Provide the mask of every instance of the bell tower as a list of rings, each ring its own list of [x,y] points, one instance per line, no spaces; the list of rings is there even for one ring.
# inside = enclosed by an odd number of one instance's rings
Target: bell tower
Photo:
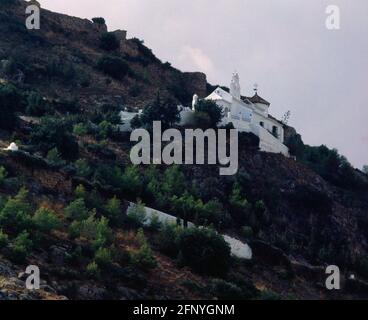
[[[230,86],[230,94],[234,97],[240,100],[241,96],[241,94],[240,81],[239,76],[237,72],[234,72],[232,78]]]

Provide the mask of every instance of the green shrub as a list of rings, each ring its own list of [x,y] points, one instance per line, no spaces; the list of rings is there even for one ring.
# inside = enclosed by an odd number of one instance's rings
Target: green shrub
[[[74,192],[75,198],[76,199],[83,199],[85,201],[87,197],[87,194],[84,186],[80,184],[80,185],[77,186]]]
[[[232,283],[227,282],[221,279],[215,279],[211,281],[210,289],[213,295],[217,297],[220,300],[238,300],[242,298],[242,291],[239,287]]]
[[[134,227],[140,227],[144,225],[147,219],[146,212],[144,205],[141,201],[138,201],[138,203],[133,205],[133,206],[128,209],[127,216],[128,223]]]
[[[7,197],[5,196],[0,195],[0,213],[1,211],[4,207],[7,201]]]
[[[147,105],[145,106],[142,114],[140,117],[140,121],[135,124],[139,126],[140,124],[148,128],[152,128],[152,121],[161,121],[162,127],[164,129],[171,127],[176,123],[180,121],[180,113],[175,102],[170,99],[162,100],[158,92],[155,99]]]
[[[75,163],[76,173],[78,176],[83,177],[88,177],[91,175],[92,171],[91,167],[89,165],[88,161],[85,159],[78,159]]]
[[[28,96],[27,101],[26,113],[31,116],[35,116],[38,117],[42,116],[50,110],[50,109],[47,102],[39,93],[35,92],[31,92]]]
[[[65,209],[65,215],[66,217],[71,219],[80,221],[87,218],[89,215],[89,213],[86,207],[85,202],[83,199],[79,198],[69,204]]]
[[[122,80],[130,71],[130,68],[128,64],[122,59],[117,57],[109,56],[103,56],[98,60],[97,65],[97,69],[114,78],[118,80]]]
[[[98,137],[102,139],[106,139],[111,137],[116,130],[116,127],[111,123],[105,120],[98,124]]]
[[[110,32],[106,32],[101,35],[99,39],[99,47],[104,50],[108,51],[112,51],[118,49],[120,46],[119,40],[117,38],[114,34]]]
[[[5,180],[7,174],[5,168],[1,166],[0,167],[0,186],[2,186]]]
[[[60,153],[58,152],[57,148],[53,148],[47,153],[47,157],[46,158],[48,162],[52,165],[57,166],[64,166],[66,163],[62,158]]]
[[[49,233],[53,230],[58,228],[60,225],[60,221],[55,212],[47,208],[41,207],[35,213],[32,219],[34,224],[38,230],[44,233]]]
[[[1,228],[0,231],[0,250],[6,247],[7,247],[8,243],[8,235],[6,233],[5,234]]]
[[[117,200],[116,196],[110,199],[109,199],[105,207],[105,211],[108,218],[112,220],[117,221],[121,216],[122,211],[121,208],[121,202],[118,198]]]
[[[97,169],[94,174],[94,180],[99,183],[106,186],[112,186],[116,188],[122,188],[122,187],[124,183],[124,174],[121,168],[117,166],[113,167],[106,165],[102,165],[97,168]]]
[[[137,237],[141,245],[141,247],[136,251],[131,252],[131,260],[134,265],[139,268],[146,271],[154,268],[157,266],[157,262],[149,245],[145,237],[144,236],[143,230],[139,230],[137,234]]]
[[[104,248],[98,248],[95,254],[95,261],[100,268],[108,268],[112,263],[112,257],[110,249]]]
[[[203,112],[196,111],[190,115],[189,122],[188,124],[190,127],[203,129],[203,130],[207,129],[211,127],[211,119],[209,115],[207,113]]]
[[[121,182],[121,186],[126,194],[132,198],[136,199],[137,198],[141,195],[143,188],[143,184],[141,176],[139,170],[137,166],[132,165],[126,167],[122,176]]]
[[[79,149],[78,144],[75,139],[75,138],[71,133],[71,127],[70,123],[66,120],[62,120],[55,118],[45,117],[41,119],[41,123],[33,128],[31,133],[30,138],[32,144],[37,146],[41,151],[45,153],[52,149],[56,148],[61,154],[63,158],[69,160],[73,160],[77,158]]]
[[[179,226],[175,224],[169,223],[164,223],[157,238],[157,243],[160,251],[169,256],[173,258],[175,258],[178,256],[179,252],[178,242],[178,238],[182,230],[183,229]]]
[[[228,271],[231,260],[231,251],[229,246],[225,241],[222,236],[218,234],[214,231],[209,229],[191,228],[187,229],[184,229],[179,236],[178,243],[180,251],[180,262],[191,267],[196,271],[200,273],[216,276],[223,276]]]
[[[11,230],[15,232],[20,232],[26,229],[31,226],[31,208],[27,200],[28,191],[23,187],[14,198],[9,198],[4,206],[0,212],[0,227],[3,227],[4,229]]]
[[[72,238],[81,237],[87,239],[92,246],[92,248],[96,250],[100,248],[110,244],[113,238],[112,232],[108,225],[108,221],[104,216],[100,219],[95,219],[95,212],[86,219],[81,221],[75,221],[70,225],[69,229],[69,233]]]
[[[100,275],[100,270],[96,262],[92,261],[94,262],[89,263],[86,268],[87,275],[93,278],[98,278]]]
[[[162,225],[159,219],[158,215],[154,214],[153,214],[150,220],[149,228],[154,231],[156,231],[160,230]]]
[[[210,127],[214,128],[215,127],[221,122],[224,115],[221,108],[216,103],[216,102],[209,100],[200,100],[197,105],[196,108],[196,112],[199,112],[204,113],[208,115],[210,120]]]
[[[95,189],[93,189],[91,193],[90,191],[87,195],[86,203],[87,203],[89,208],[94,208],[99,211],[103,211],[104,209],[104,201],[101,196],[99,192]]]
[[[197,223],[198,221],[200,225],[210,225],[212,224],[218,227],[223,227],[227,225],[228,223],[229,218],[227,213],[222,204],[218,199],[213,199],[204,204],[202,207],[199,207],[199,211]]]
[[[181,218],[186,222],[194,219],[196,223],[200,223],[200,219],[199,214],[200,209],[204,207],[202,201],[196,199],[191,195],[187,191],[181,196],[179,197],[175,195],[170,199],[171,207],[172,212],[175,212],[177,216]],[[205,217],[200,217],[203,218]]]
[[[73,134],[78,136],[82,136],[88,134],[88,126],[86,124],[82,123],[77,123],[79,124],[74,125],[73,130]]]
[[[242,189],[239,183],[235,183],[233,187],[229,203],[230,203],[230,210],[232,218],[234,219],[236,223],[244,223],[249,219],[249,215],[251,210],[251,205],[243,195]]]
[[[28,232],[24,231],[18,235],[15,239],[11,245],[11,253],[12,259],[16,262],[20,263],[25,261],[26,257],[30,254],[33,244],[33,242],[29,239],[29,235]]]

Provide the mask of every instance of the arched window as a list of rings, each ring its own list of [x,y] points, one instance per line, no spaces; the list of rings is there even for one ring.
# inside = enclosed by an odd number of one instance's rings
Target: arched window
[[[277,139],[278,137],[278,127],[277,126],[273,126],[272,129],[272,133]]]

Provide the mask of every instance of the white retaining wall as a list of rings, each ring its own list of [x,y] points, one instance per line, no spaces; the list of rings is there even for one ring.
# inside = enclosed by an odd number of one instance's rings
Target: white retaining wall
[[[250,247],[246,244],[234,238],[230,237],[226,235],[222,235],[224,239],[229,245],[231,249],[231,254],[235,257],[248,260],[252,259],[252,251]],[[152,217],[156,216],[159,222],[164,223],[171,223],[176,224],[180,221],[180,225],[184,226],[184,221],[176,217],[154,209],[145,206],[145,211],[147,219],[144,225],[149,225]],[[188,227],[195,227],[194,223],[188,222]],[[135,203],[130,202],[130,206],[129,206],[128,210],[133,207]]]

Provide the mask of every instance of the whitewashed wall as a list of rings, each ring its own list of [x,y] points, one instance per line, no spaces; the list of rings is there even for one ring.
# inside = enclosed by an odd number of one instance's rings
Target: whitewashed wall
[[[252,251],[250,247],[246,244],[234,238],[230,237],[226,235],[222,235],[224,239],[229,245],[231,249],[231,254],[236,257],[241,259],[245,259],[249,260],[252,259]],[[152,218],[155,216],[157,217],[159,222],[164,223],[170,223],[177,224],[178,219],[183,227],[184,221],[176,217],[160,211],[147,207],[145,207],[145,211],[147,219],[144,225],[149,225]],[[137,204],[130,202],[130,207],[129,205],[128,212],[133,207]],[[188,227],[190,228],[195,227],[194,223],[188,222]]]
[[[265,152],[276,153],[280,153],[288,157],[289,157],[289,151],[287,147],[279,140],[276,138],[264,128],[257,124],[251,124],[250,127],[251,127],[251,131],[260,138],[260,150]]]

